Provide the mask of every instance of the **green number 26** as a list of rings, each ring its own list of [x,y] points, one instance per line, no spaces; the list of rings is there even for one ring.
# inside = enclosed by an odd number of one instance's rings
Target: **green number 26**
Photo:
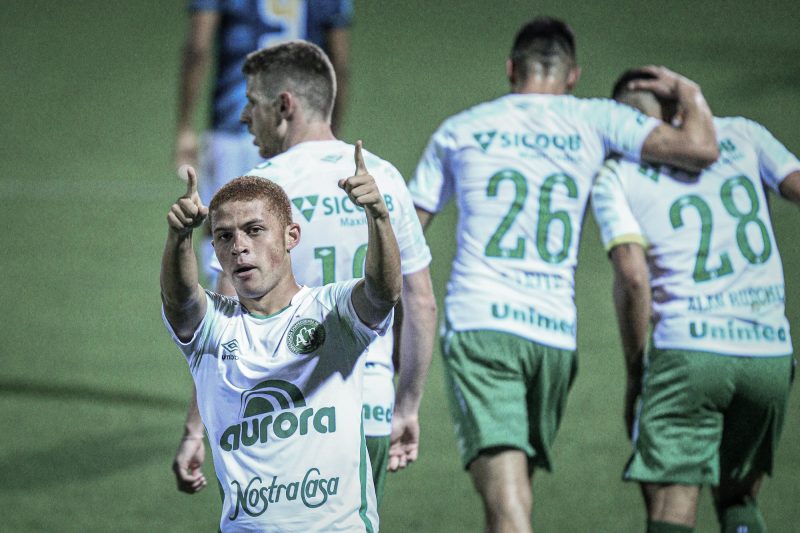
[[[761,264],[767,261],[771,254],[772,246],[766,224],[757,216],[760,206],[757,194],[751,181],[743,174],[726,180],[721,187],[720,196],[724,207],[728,214],[737,219],[736,234],[738,248],[746,260],[751,264]],[[709,270],[708,264],[713,223],[712,211],[708,205],[699,195],[686,195],[679,198],[671,205],[669,213],[671,225],[676,229],[684,225],[682,214],[684,207],[693,207],[698,213],[701,223],[701,235],[694,268],[693,279],[697,282],[705,282],[734,273],[729,253],[721,252],[718,267]],[[747,226],[752,223],[756,224],[763,244],[761,252],[757,254],[748,239]],[[733,193],[736,186],[744,189],[749,201],[749,210],[742,212],[733,201]]]
[[[538,221],[536,231],[536,248],[539,255],[546,263],[560,263],[568,256],[572,239],[573,230],[569,213],[563,210],[553,211],[551,207],[551,198],[555,187],[560,185],[566,188],[568,198],[577,199],[578,192],[575,180],[567,174],[557,173],[546,177],[540,189],[538,207]],[[508,211],[490,238],[485,248],[485,256],[490,257],[520,259],[525,258],[525,238],[518,237],[513,248],[502,247],[501,242],[518,215],[522,211],[528,195],[528,183],[524,176],[516,170],[506,169],[491,176],[487,186],[487,197],[497,197],[500,184],[505,181],[509,181],[514,185],[515,195]],[[559,223],[563,229],[561,245],[556,251],[552,251],[547,247],[549,229],[554,222]]]

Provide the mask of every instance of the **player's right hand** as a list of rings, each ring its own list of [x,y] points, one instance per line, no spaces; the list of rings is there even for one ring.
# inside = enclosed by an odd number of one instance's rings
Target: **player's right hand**
[[[189,494],[193,494],[202,490],[208,484],[201,470],[205,456],[205,449],[203,437],[185,437],[182,439],[173,462],[172,469],[176,479],[178,490]]]
[[[207,216],[208,212],[208,208],[204,206],[197,190],[197,175],[193,167],[184,164],[178,171],[180,177],[186,181],[187,185],[187,190],[185,194],[173,203],[167,216],[167,220],[171,230],[181,235],[190,234],[193,229],[201,225]]]
[[[629,83],[629,89],[634,90],[638,90],[649,91],[666,100],[679,101],[687,89],[692,91],[699,90],[699,86],[691,80],[663,66],[648,65],[639,69],[655,76],[655,79],[640,79],[634,80]]]

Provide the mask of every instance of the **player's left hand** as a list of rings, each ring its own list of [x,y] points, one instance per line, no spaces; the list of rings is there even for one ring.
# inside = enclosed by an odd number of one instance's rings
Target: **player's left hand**
[[[362,141],[358,140],[356,144],[355,151],[355,163],[356,167],[354,175],[346,179],[340,180],[338,184],[340,188],[346,191],[352,202],[356,205],[364,208],[368,216],[375,218],[384,218],[389,216],[387,207],[374,179],[369,173],[364,162],[362,151]]]
[[[203,437],[184,437],[181,441],[175,456],[172,467],[176,481],[178,490],[189,494],[193,494],[202,490],[206,487],[207,481],[201,469],[205,458],[205,449]]]
[[[395,411],[392,420],[392,426],[390,440],[388,470],[394,472],[404,468],[417,459],[419,450],[419,439],[420,431],[418,417],[416,414],[412,415],[404,415]]]

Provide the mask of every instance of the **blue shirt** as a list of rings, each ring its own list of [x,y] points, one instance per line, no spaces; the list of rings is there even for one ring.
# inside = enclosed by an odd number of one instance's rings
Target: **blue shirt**
[[[219,12],[221,18],[217,33],[217,68],[212,107],[212,129],[234,133],[245,132],[247,128],[239,122],[240,114],[246,102],[246,82],[241,69],[247,54],[263,47],[294,39],[304,39],[326,48],[326,32],[332,29],[349,26],[352,16],[352,0],[191,0],[189,12],[208,11]]]

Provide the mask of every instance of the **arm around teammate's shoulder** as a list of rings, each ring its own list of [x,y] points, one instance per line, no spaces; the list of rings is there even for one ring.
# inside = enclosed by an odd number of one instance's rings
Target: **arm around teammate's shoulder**
[[[675,100],[683,111],[683,122],[677,127],[665,123],[658,126],[647,136],[642,148],[641,158],[653,162],[668,164],[692,172],[700,172],[715,162],[720,155],[713,122],[713,116],[698,84],[664,67],[649,66],[643,68],[656,76],[654,79],[642,79],[631,82],[632,88],[651,91],[661,98]]]

